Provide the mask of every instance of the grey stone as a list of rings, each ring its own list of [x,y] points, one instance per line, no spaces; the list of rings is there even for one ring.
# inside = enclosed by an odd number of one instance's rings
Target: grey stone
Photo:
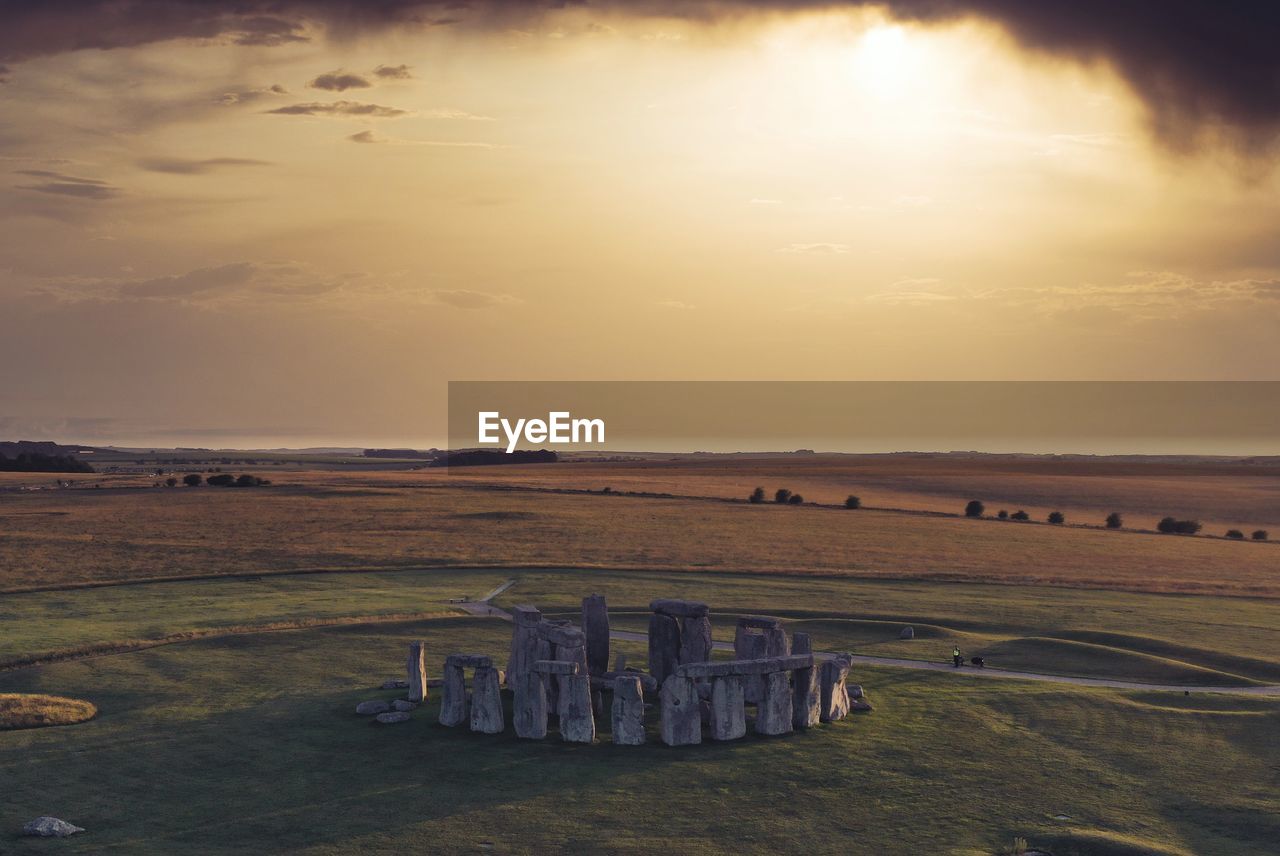
[[[391,706],[388,702],[380,700],[370,700],[359,703],[356,707],[356,713],[360,715],[376,715],[390,710]]]
[[[470,654],[457,653],[448,655],[446,659],[446,667],[451,666],[456,666],[460,668],[469,668],[492,667],[492,660],[489,656],[477,654]]]
[[[561,660],[539,660],[532,663],[531,671],[547,675],[577,675],[582,667],[577,662]]]
[[[49,816],[40,816],[24,824],[22,831],[23,836],[54,837],[67,837],[74,834],[85,832],[85,829],[74,825],[55,817]]]
[[[707,604],[695,601],[675,599],[653,599],[650,604],[651,611],[679,618],[697,618],[707,615],[709,610]]]
[[[745,662],[761,660],[766,657],[767,644],[764,636],[759,633],[746,633],[743,627],[739,627],[735,639],[735,662]],[[758,703],[762,693],[761,679],[757,674],[744,681],[744,691],[746,702],[753,704]]]
[[[577,674],[586,676],[588,671],[585,644],[563,646],[556,644],[553,648],[553,659],[557,661],[575,663],[578,667]],[[558,675],[552,675],[548,684],[553,687],[550,697],[554,700],[555,710],[559,710],[561,693],[566,679]]]
[[[870,712],[873,708],[870,702],[864,698],[852,699],[849,702],[849,712]]]
[[[764,676],[761,699],[757,706],[755,725],[755,732],[762,735],[778,735],[793,732],[793,707],[790,674],[786,672],[774,672]]]
[[[407,699],[413,702],[420,703],[428,698],[425,642],[417,641],[409,644],[406,664],[407,678]]]
[[[699,701],[691,679],[670,674],[663,682],[660,690],[661,704],[661,740],[668,746],[690,745],[701,743],[701,717]]]
[[[648,637],[649,663],[649,672],[661,685],[668,675],[672,674],[679,662],[680,640],[680,627],[677,619],[666,614],[656,613],[650,617]]]
[[[616,654],[613,672],[623,672],[627,667],[627,655],[623,653]]]
[[[507,667],[507,679],[509,683],[515,680],[515,676],[523,676],[528,672],[535,660],[539,659],[541,647],[545,645],[538,636],[537,627],[541,621],[541,612],[531,605],[518,605],[512,610],[513,622],[512,638]]]
[[[679,653],[679,660],[680,664],[709,661],[711,657],[712,645],[712,629],[710,620],[706,615],[699,617],[685,617],[681,619],[681,643]]]
[[[746,732],[745,712],[742,676],[719,676],[712,681],[710,728],[710,735],[713,740],[722,741],[738,739],[744,736]]]
[[[639,677],[622,675],[614,679],[611,713],[612,741],[620,745],[642,745],[645,741],[643,692]]]
[[[582,602],[582,627],[585,638],[587,666],[590,674],[603,674],[608,669],[610,646],[610,625],[606,601],[603,595],[593,594],[584,598]]]
[[[529,626],[536,627],[542,620],[541,611],[534,606],[525,604],[514,606],[511,611],[513,622],[522,626]]]
[[[444,671],[444,683],[438,720],[441,725],[455,727],[463,724],[468,718],[467,694],[463,666],[453,663],[453,657],[446,660]]]
[[[383,712],[376,716],[376,721],[381,724],[392,724],[409,721],[411,717],[410,713],[405,711]]]
[[[567,742],[592,743],[595,738],[595,728],[590,688],[590,677],[584,673],[562,677],[561,682],[561,695],[559,713],[559,729],[562,740]]]
[[[392,708],[394,711],[407,712],[415,710],[418,706],[418,704],[404,699],[397,699],[392,702]]]
[[[614,681],[617,677],[638,678],[641,682],[642,691],[650,693],[657,692],[659,688],[658,682],[651,676],[642,672],[630,670],[622,671],[609,671],[600,676],[595,675],[591,676],[593,688],[612,689]]]
[[[910,626],[902,627],[899,637],[900,639],[909,640],[914,639],[914,629]]]
[[[584,632],[580,629],[567,624],[558,624],[547,621],[543,621],[536,629],[539,637],[557,646],[568,647],[577,647],[585,645],[586,639]]]
[[[476,669],[474,674],[470,716],[470,727],[472,731],[491,734],[501,733],[504,729],[504,716],[497,671],[491,666],[483,666]]]
[[[846,685],[846,681],[852,660],[846,655],[839,655],[823,662],[820,668],[820,719],[824,722],[838,721],[846,716],[849,710],[849,701]]]
[[[850,699],[862,699],[864,695],[863,687],[859,684],[847,684],[846,686],[848,695]]]
[[[738,620],[738,627],[755,628],[765,630],[781,627],[781,619],[770,616],[740,616]]]
[[[792,721],[794,729],[804,729],[820,724],[820,682],[818,670],[814,665],[808,667],[795,670],[793,674]],[[792,655],[812,655],[812,644],[809,634],[797,632],[793,636]]]
[[[397,689],[407,689],[409,685],[408,681],[397,679],[384,681],[380,688],[384,690]]]
[[[717,661],[683,664],[676,668],[675,673],[683,677],[696,678],[707,678],[728,675],[759,676],[777,672],[787,672],[813,666],[814,660],[812,654],[799,654],[782,657],[770,657],[748,660]]]
[[[547,734],[548,709],[544,675],[537,671],[530,671],[513,682],[513,724],[517,737],[529,739],[544,739]]]

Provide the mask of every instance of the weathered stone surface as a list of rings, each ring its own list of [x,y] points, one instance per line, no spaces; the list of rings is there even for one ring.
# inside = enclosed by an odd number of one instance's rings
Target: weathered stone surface
[[[871,703],[864,697],[857,699],[851,699],[849,703],[849,708],[850,712],[868,712],[873,710]]]
[[[762,659],[768,656],[768,643],[759,622],[768,621],[770,626],[776,625],[777,619],[766,619],[762,617],[743,616],[738,619],[734,640],[735,660],[741,661]],[[756,676],[744,681],[744,690],[746,701],[753,704],[758,703],[761,693],[761,680]]]
[[[380,700],[370,700],[359,703],[356,707],[356,713],[360,715],[376,715],[390,710],[391,706],[388,702]]]
[[[660,684],[652,676],[642,672],[630,670],[619,671],[615,670],[606,672],[602,675],[591,675],[593,687],[600,688],[612,688],[614,680],[619,677],[637,678],[641,681],[642,691],[647,692],[657,692]]]
[[[578,647],[585,646],[586,638],[584,632],[580,629],[567,624],[558,624],[547,621],[543,621],[537,628],[538,636],[556,646],[567,647]]]
[[[586,676],[588,671],[585,644],[563,646],[556,644],[553,648],[553,657],[554,661],[571,662],[578,666],[577,674]],[[553,709],[558,712],[560,708],[560,696],[564,683],[564,679],[558,675],[552,675],[547,683],[553,688],[550,694],[556,705]]]
[[[381,724],[392,724],[409,721],[411,717],[410,713],[405,711],[382,712],[376,716],[376,721]]]
[[[900,633],[900,639],[909,640],[914,639],[914,629],[910,626],[905,626]]]
[[[406,664],[408,692],[406,696],[409,701],[420,703],[427,698],[427,678],[425,642],[417,641],[409,644]]]
[[[645,741],[643,692],[640,677],[623,675],[614,679],[611,714],[612,739],[615,744],[624,745],[642,745]]]
[[[516,679],[512,685],[513,693],[513,724],[517,737],[529,739],[544,739],[547,733],[548,710],[544,676],[539,671],[531,671]]]
[[[23,836],[54,837],[67,837],[74,834],[85,832],[85,829],[74,825],[55,817],[49,816],[40,816],[24,824],[22,831]]]
[[[489,656],[477,654],[454,653],[447,656],[446,661],[446,667],[455,666],[461,668],[471,668],[492,667],[492,660]]]
[[[651,611],[679,618],[698,618],[707,615],[709,610],[707,604],[695,601],[675,599],[661,599],[653,599],[650,604]]]
[[[681,619],[681,643],[679,653],[679,660],[681,664],[687,663],[704,662],[710,660],[712,649],[712,629],[709,617],[705,616],[698,617],[686,617]]]
[[[542,618],[540,610],[532,605],[525,604],[514,606],[511,611],[513,622],[518,625],[535,627],[541,622]]]
[[[696,678],[705,678],[729,675],[758,676],[776,672],[786,672],[813,666],[814,660],[811,654],[801,654],[782,657],[771,657],[748,660],[716,661],[700,663],[682,664],[676,668],[675,673],[683,677]]]
[[[786,672],[774,672],[764,676],[761,699],[757,706],[755,725],[755,732],[762,735],[778,735],[793,732],[793,707],[790,674]]]
[[[712,683],[710,727],[710,735],[713,740],[722,741],[738,739],[746,734],[746,726],[743,688],[743,679],[738,676],[721,676],[714,679]]]
[[[397,679],[383,681],[380,688],[384,690],[395,689],[407,689],[409,685],[408,681]]]
[[[670,674],[664,681],[660,690],[661,702],[661,740],[668,746],[690,745],[701,743],[701,717],[699,701],[691,679]]]
[[[504,716],[497,671],[491,666],[477,668],[474,674],[470,716],[470,727],[472,731],[492,734],[501,733],[504,729]]]
[[[532,663],[531,671],[547,675],[574,675],[579,673],[581,667],[577,662],[558,660],[539,660]]]
[[[442,725],[452,727],[461,725],[467,721],[467,694],[463,667],[452,662],[452,657],[446,660],[444,671],[444,683],[442,690],[441,703],[438,722]]]
[[[679,662],[680,640],[680,627],[677,619],[665,614],[655,613],[650,617],[648,638],[649,660],[649,672],[661,685],[668,675],[672,674]]]
[[[545,643],[538,637],[537,626],[542,621],[540,610],[530,605],[518,605],[512,609],[513,623],[512,638],[509,656],[507,663],[507,679],[510,683],[516,675],[522,676],[527,673],[535,660],[539,659],[540,649]]]
[[[864,695],[863,687],[859,684],[847,684],[846,687],[848,695],[850,699],[862,699]]]
[[[396,699],[391,704],[393,711],[408,712],[417,709],[418,704],[404,699]]]
[[[738,626],[745,628],[755,628],[765,630],[781,627],[781,619],[770,616],[740,616],[738,620]]]
[[[851,664],[851,659],[845,655],[839,655],[823,662],[820,668],[820,719],[824,722],[838,721],[846,716],[849,710],[849,702],[846,685],[846,680]]]
[[[627,667],[628,659],[626,653],[618,653],[616,656],[613,671],[616,672],[623,672]]]
[[[595,738],[595,728],[590,687],[590,677],[585,674],[576,674],[562,677],[561,682],[561,694],[559,714],[559,728],[562,740],[567,742],[592,743]]]
[[[812,666],[795,670],[793,674],[792,719],[793,728],[804,729],[820,724],[820,681],[817,667]],[[812,645],[809,633],[794,633],[792,648],[792,655],[812,655]]]
[[[610,627],[606,600],[603,595],[593,594],[582,599],[582,627],[585,638],[587,664],[589,673],[594,675],[601,674],[608,670],[610,643],[609,631]]]

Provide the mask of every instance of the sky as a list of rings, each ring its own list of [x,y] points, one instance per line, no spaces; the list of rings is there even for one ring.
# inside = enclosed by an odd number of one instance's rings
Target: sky
[[[236,4],[77,2],[36,6],[1,2],[0,64],[0,437],[73,442],[188,446],[441,445],[448,380],[1275,380],[1280,362],[1280,177],[1274,167],[1280,72],[1268,46],[1280,27],[1266,7],[1173,3],[1078,3],[1066,22],[1044,5],[1005,2],[584,4],[259,2]]]

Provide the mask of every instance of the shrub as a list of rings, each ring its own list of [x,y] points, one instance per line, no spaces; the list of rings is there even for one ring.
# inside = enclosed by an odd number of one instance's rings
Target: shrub
[[[765,490],[761,487],[756,487],[749,497],[749,502],[756,504],[763,503],[765,499]]]
[[[801,494],[791,494],[787,500],[789,504],[796,505],[802,504],[804,500]]]
[[[1252,540],[1259,541],[1264,541],[1268,540],[1268,532],[1265,530],[1255,530],[1251,536]]]
[[[1119,512],[1113,512],[1105,518],[1105,526],[1109,529],[1120,529],[1123,525],[1123,518]]]
[[[985,510],[984,504],[978,500],[971,500],[966,504],[964,511],[964,516],[972,518],[978,518],[982,516]]]
[[[775,503],[781,504],[785,504],[789,502],[792,495],[791,491],[787,489],[778,489],[775,493],[774,499]]]
[[[209,485],[222,487],[225,486],[232,486],[235,482],[235,478],[232,474],[224,473],[221,473],[209,476],[206,480]]]
[[[1167,534],[1186,534],[1193,535],[1197,533],[1201,530],[1202,526],[1198,521],[1190,520],[1179,520],[1172,517],[1165,517],[1156,525],[1159,532]]]
[[[184,476],[182,482],[189,487],[195,487],[200,485],[204,479],[199,473],[191,473]]]
[[[997,518],[1001,520],[1007,520],[1009,517],[1009,512],[1004,509],[1000,509],[997,514]]]
[[[1029,514],[1023,510],[1020,509],[1012,514],[1009,518],[1019,521],[1026,521],[1030,519]]]
[[[174,477],[168,477],[165,482],[166,486],[171,488],[176,487],[178,483],[178,479]]]
[[[1237,529],[1231,529],[1226,531],[1225,536],[1226,538],[1236,540],[1244,540],[1244,533]]]
[[[860,497],[853,495],[849,495],[845,501],[844,507],[847,509],[859,509],[861,506]]]
[[[1065,515],[1059,511],[1054,511],[1049,514],[1047,519],[1050,524],[1059,525],[1065,523]]]

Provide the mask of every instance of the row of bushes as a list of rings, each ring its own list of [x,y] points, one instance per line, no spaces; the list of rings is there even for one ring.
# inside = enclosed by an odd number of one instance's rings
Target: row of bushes
[[[238,477],[229,473],[221,473],[204,477],[198,473],[189,473],[182,478],[182,483],[188,487],[197,487],[204,483],[212,486],[225,487],[252,487],[270,485],[271,481],[248,474],[243,474]],[[166,485],[170,487],[176,487],[179,482],[177,478],[170,477],[166,481]]]

